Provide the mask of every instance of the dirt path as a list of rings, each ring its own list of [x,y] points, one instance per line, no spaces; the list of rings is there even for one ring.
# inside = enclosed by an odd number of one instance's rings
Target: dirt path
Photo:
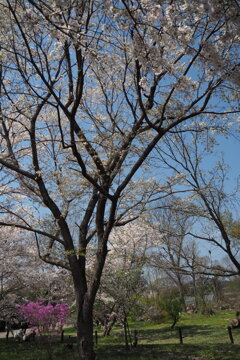
[[[6,338],[6,332],[4,331],[5,332],[0,332],[0,338]],[[10,332],[9,337],[10,338],[14,337],[13,336]]]

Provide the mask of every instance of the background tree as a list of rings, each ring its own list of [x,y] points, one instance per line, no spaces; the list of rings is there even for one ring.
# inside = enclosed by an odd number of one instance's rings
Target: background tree
[[[195,300],[195,310],[202,310],[205,304],[204,300],[207,293],[205,284],[209,284],[209,276],[204,274],[205,270],[209,271],[212,262],[210,257],[200,252],[201,246],[188,235],[190,234],[196,224],[197,219],[190,215],[186,208],[180,208],[176,205],[178,201],[181,203],[181,199],[175,198],[159,205],[161,209],[154,210],[153,216],[158,218],[158,230],[161,235],[161,240],[162,244],[156,252],[152,254],[149,263],[150,266],[159,271],[159,276],[165,279],[166,285],[168,288],[171,282],[174,293],[179,292],[179,298],[181,298],[181,304],[184,304],[186,297],[192,295]]]
[[[180,318],[181,312],[183,311],[184,307],[184,300],[180,295],[178,292],[174,291],[174,289],[165,289],[165,292],[162,294],[160,302],[160,307],[165,311],[172,321],[171,329],[173,329]]]
[[[69,300],[73,294],[71,291],[71,283],[68,274],[61,269],[54,268],[44,263],[39,259],[37,250],[33,239],[29,238],[17,228],[11,230],[7,227],[2,229],[0,237],[0,306],[1,320],[9,320],[13,317],[19,319],[17,305],[27,301],[34,300],[44,297],[52,302],[57,301],[61,302],[67,299]]]
[[[148,262],[148,258],[152,256],[155,251],[161,246],[161,237],[156,228],[146,216],[133,222],[129,223],[124,226],[113,229],[109,239],[109,252],[102,278],[98,299],[105,303],[105,309],[108,307],[107,317],[110,321],[106,321],[104,334],[108,336],[115,321],[121,322],[126,330],[128,329],[128,318],[131,314],[132,317],[137,316],[137,312],[141,311],[140,297],[144,292],[146,288],[146,281],[144,277],[144,272]],[[127,331],[125,336],[126,340],[128,336]]]
[[[239,189],[237,180],[236,187],[231,193],[227,192],[228,168],[223,160],[219,160],[213,168],[209,169],[203,166],[207,159],[207,154],[211,153],[214,139],[208,136],[205,138],[197,133],[192,133],[191,137],[187,137],[181,134],[177,134],[175,140],[168,138],[166,141],[166,146],[164,154],[160,155],[160,161],[164,163],[182,178],[182,185],[187,189],[189,196],[181,198],[178,205],[172,201],[172,210],[175,206],[175,211],[182,211],[190,217],[195,218],[198,225],[187,233],[198,241],[203,241],[208,244],[210,253],[216,248],[222,251],[222,256],[227,257],[230,265],[222,266],[209,260],[209,273],[223,275],[230,275],[239,274],[240,267],[239,258],[239,222],[233,218],[231,210],[235,211],[238,206],[239,201],[238,197]],[[203,144],[206,139],[207,144]],[[212,245],[212,249],[210,251],[210,245]]]
[[[72,275],[77,307],[79,359],[94,359],[92,311],[108,251],[107,244],[109,236],[114,226],[124,224],[137,217],[145,208],[147,203],[172,192],[163,179],[159,183],[150,177],[155,166],[156,146],[165,135],[183,131],[225,127],[232,116],[238,109],[233,100],[226,95],[230,87],[232,96],[239,81],[239,5],[237,1],[198,1],[196,6],[195,2],[142,0],[136,1],[77,1],[1,0],[1,15],[4,19],[0,34],[1,50],[1,140],[1,201],[12,216],[11,222],[0,221],[2,226],[17,227],[35,234],[41,259],[49,263],[69,270]],[[95,252],[95,259],[90,278],[87,277],[86,265],[88,254]],[[221,104],[213,99],[221,99]],[[177,180],[170,178],[171,184]]]
[[[158,220],[158,229],[162,244],[150,259],[150,265],[157,269],[161,270],[175,285],[179,289],[179,293],[182,299],[184,299],[185,292],[186,272],[185,260],[183,257],[186,240],[186,236],[192,224],[187,214],[175,212],[172,209],[164,208],[164,203],[159,205],[160,209],[155,209],[153,215],[154,219]]]
[[[209,269],[211,269],[214,275],[214,270],[211,266],[211,258],[208,256],[203,256],[200,251],[201,247],[197,245],[196,241],[190,241],[186,245],[183,250],[182,255],[182,260],[184,264],[185,274],[187,274],[188,280],[188,295],[194,296],[194,310],[197,311],[205,312],[207,308],[207,295],[212,294],[212,288],[210,285],[210,278],[208,274]]]

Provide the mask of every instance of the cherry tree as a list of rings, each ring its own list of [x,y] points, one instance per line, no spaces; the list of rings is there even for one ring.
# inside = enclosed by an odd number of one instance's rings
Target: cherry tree
[[[145,210],[149,203],[172,192],[174,184],[179,180],[178,176],[165,181],[165,174],[159,179],[154,178],[156,147],[165,136],[180,132],[225,129],[237,111],[236,100],[239,81],[239,2],[231,0],[201,0],[196,3],[188,0],[139,0],[135,1],[95,0],[42,1],[38,0],[0,0],[0,12],[2,27],[0,31],[1,125],[0,135],[1,193],[1,204],[11,215],[12,221],[1,220],[1,226],[15,227],[35,235],[40,258],[46,262],[66,269],[71,272],[76,297],[79,359],[94,359],[92,311],[108,251],[108,240],[113,227],[125,224],[138,217]],[[90,278],[86,270],[88,256],[94,255],[94,260]]]
[[[125,338],[127,338],[127,332],[128,324],[127,319],[129,312],[134,310],[134,307],[137,307],[138,297],[143,295],[146,285],[146,281],[144,278],[144,271],[147,265],[149,256],[151,258],[156,251],[161,245],[161,236],[156,228],[156,224],[151,224],[148,218],[145,216],[124,226],[114,228],[109,238],[109,251],[102,277],[100,291],[97,298],[99,303],[103,303],[105,311],[105,327],[104,334],[109,335],[110,331],[116,320],[120,321],[124,325],[125,333]]]
[[[109,238],[109,255],[106,261],[106,265],[110,272],[118,267],[125,270],[127,272],[133,266],[142,266],[147,263],[147,258],[157,249],[162,245],[161,238],[162,240],[162,235],[158,231],[157,222],[153,223],[145,216],[143,216],[135,221],[120,227],[115,227],[112,231]]]
[[[5,229],[1,232],[0,243],[0,304],[1,318],[4,319],[14,314],[16,309],[15,306],[15,302],[18,296],[19,291],[24,288],[27,281],[27,277],[26,272],[27,268],[26,263],[26,257],[22,256],[26,254],[24,247],[20,245],[16,239],[19,233],[16,229],[12,229],[11,233]]]
[[[0,240],[0,305],[1,319],[6,320],[10,320],[15,317],[19,319],[17,305],[25,301],[38,299],[44,296],[50,301],[64,301],[66,297],[70,298],[71,292],[67,274],[63,274],[62,269],[58,269],[43,263],[39,258],[37,250],[33,239],[29,238],[17,228],[12,228],[6,227],[1,229]]]

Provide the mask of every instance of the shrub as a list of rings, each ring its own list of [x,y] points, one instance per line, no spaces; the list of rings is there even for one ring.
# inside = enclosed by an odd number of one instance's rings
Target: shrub
[[[50,304],[46,303],[45,299],[42,299],[37,302],[30,302],[24,305],[19,305],[19,312],[23,319],[33,326],[36,326],[40,334],[44,332],[44,333],[55,332],[60,332],[62,329],[67,317],[69,316],[68,304]]]

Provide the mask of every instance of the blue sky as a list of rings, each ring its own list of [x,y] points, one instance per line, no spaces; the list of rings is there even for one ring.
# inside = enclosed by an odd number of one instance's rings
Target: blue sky
[[[230,165],[229,173],[229,177],[228,181],[229,189],[226,189],[231,191],[231,188],[234,188],[236,184],[236,180],[237,178],[240,174],[240,139],[234,138],[235,137],[230,137],[226,138],[225,136],[219,136],[218,139],[219,145],[216,149],[216,151],[222,151],[226,164]]]

